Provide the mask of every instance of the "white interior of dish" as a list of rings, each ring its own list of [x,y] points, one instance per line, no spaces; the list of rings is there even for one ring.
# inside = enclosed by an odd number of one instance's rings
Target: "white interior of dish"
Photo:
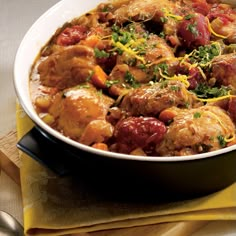
[[[32,26],[27,32],[20,45],[16,55],[14,69],[14,83],[17,96],[23,108],[30,118],[41,128],[53,136],[66,143],[83,150],[95,154],[99,154],[108,157],[146,161],[182,161],[200,159],[222,154],[232,151],[236,149],[236,145],[219,150],[207,153],[187,156],[177,157],[142,157],[109,152],[99,150],[83,145],[64,136],[47,125],[40,119],[35,111],[31,101],[29,89],[29,74],[36,57],[41,49],[48,41],[57,29],[66,22],[85,13],[94,8],[100,3],[106,0],[81,1],[75,0],[62,0],[55,5],[42,15]]]

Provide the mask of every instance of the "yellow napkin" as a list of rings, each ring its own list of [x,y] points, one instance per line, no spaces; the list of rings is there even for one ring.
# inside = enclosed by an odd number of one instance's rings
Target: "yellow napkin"
[[[95,191],[91,186],[86,186],[79,182],[74,181],[69,177],[59,177],[21,152],[22,167],[21,165],[21,177],[24,212],[24,226],[26,235],[61,235],[75,233],[96,231],[100,230],[122,228],[168,222],[188,221],[223,220],[236,220],[236,183],[221,191],[202,197],[189,200],[169,202],[150,202],[130,201],[120,200]],[[18,104],[17,109],[17,129],[19,138],[32,128],[33,124]]]

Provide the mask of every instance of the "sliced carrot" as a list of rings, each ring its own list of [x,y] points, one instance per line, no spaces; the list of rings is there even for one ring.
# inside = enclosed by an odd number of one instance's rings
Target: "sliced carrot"
[[[108,151],[108,146],[104,143],[96,143],[92,145],[93,148],[100,149],[101,150]]]
[[[173,118],[177,115],[177,111],[175,111],[170,109],[166,109],[162,111],[159,116],[159,120],[160,120],[165,123],[169,123],[172,119],[173,121]]]
[[[147,156],[145,152],[144,152],[142,148],[137,148],[133,150],[130,154],[130,155],[143,156]]]
[[[97,35],[92,35],[86,38],[86,39],[81,42],[81,44],[94,48],[96,46],[100,39],[99,38]]]
[[[108,76],[104,71],[99,65],[96,65],[94,68],[94,72],[91,78],[92,83],[98,88],[102,89],[106,88],[106,83]]]

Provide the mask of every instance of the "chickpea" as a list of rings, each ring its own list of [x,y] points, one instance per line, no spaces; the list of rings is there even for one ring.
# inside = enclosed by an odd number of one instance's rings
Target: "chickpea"
[[[51,115],[49,114],[47,114],[43,116],[42,119],[46,124],[51,125],[55,122],[55,118]]]
[[[51,98],[49,96],[45,95],[44,96],[40,96],[35,99],[35,104],[38,108],[42,110],[46,110],[50,107],[51,103]]]

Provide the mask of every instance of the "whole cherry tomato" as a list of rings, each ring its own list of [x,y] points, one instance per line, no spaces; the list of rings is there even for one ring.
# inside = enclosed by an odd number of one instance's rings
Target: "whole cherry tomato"
[[[144,148],[150,145],[155,145],[161,142],[165,134],[167,129],[164,123],[161,121],[153,117],[131,117],[124,119],[119,122],[118,123],[115,128],[114,135],[116,139],[117,143],[118,143],[124,146],[129,150],[126,151],[130,151],[134,149],[139,147]]]
[[[208,23],[204,16],[201,14],[196,13],[188,19],[183,20],[179,25],[178,33],[181,38],[182,38],[183,44],[190,48],[193,47],[209,44],[210,40],[210,32],[208,28]]]

